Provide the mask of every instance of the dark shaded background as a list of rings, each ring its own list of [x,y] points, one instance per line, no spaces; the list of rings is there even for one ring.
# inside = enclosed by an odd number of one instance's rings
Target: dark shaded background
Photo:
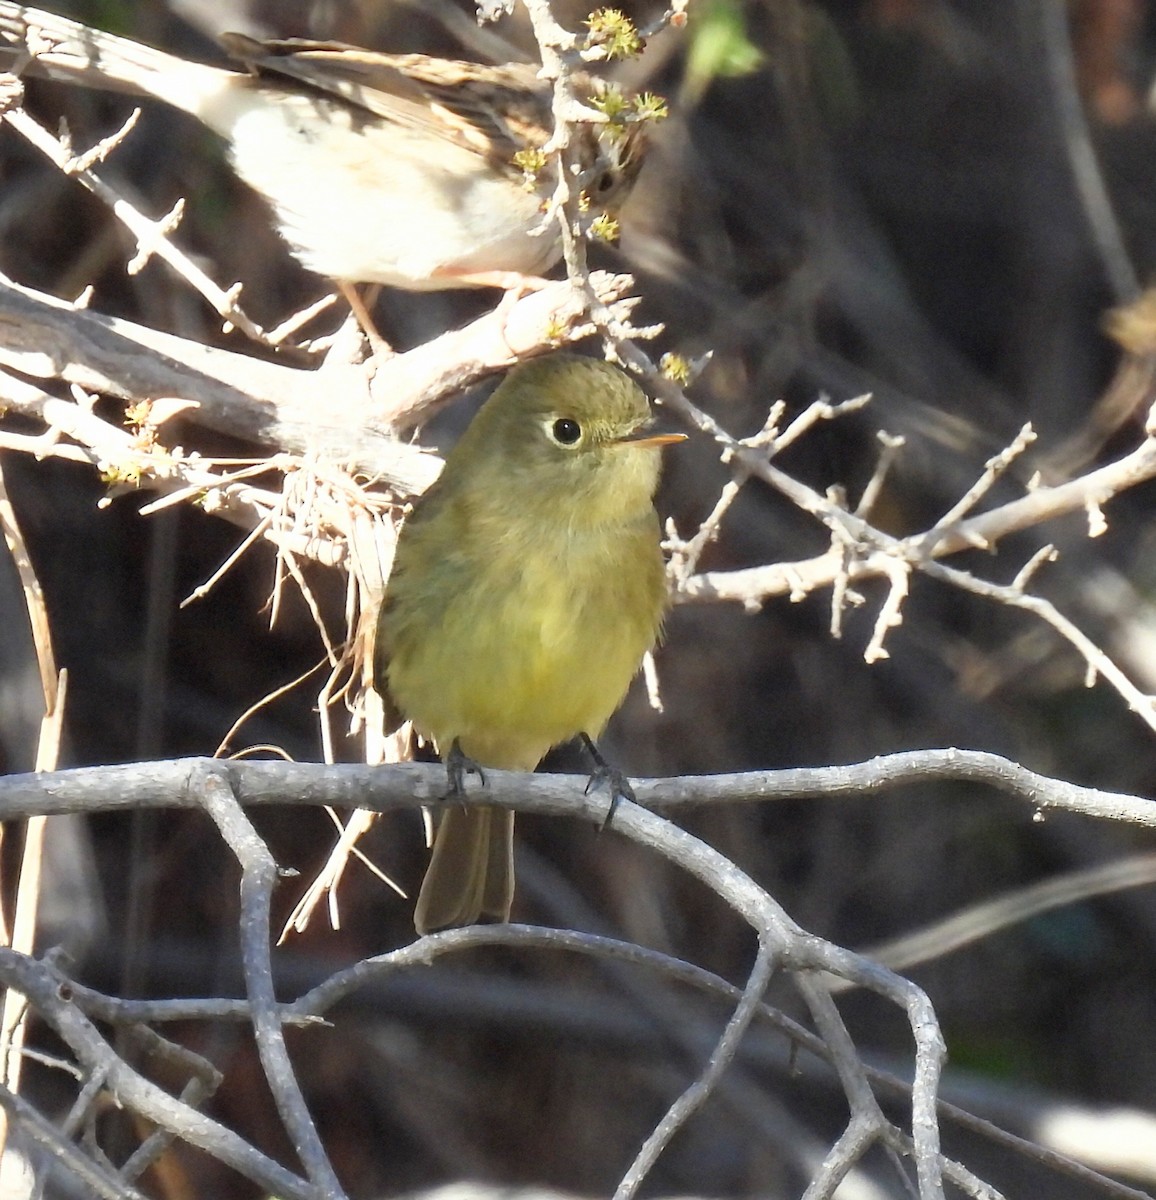
[[[1136,443],[1144,410],[1079,459],[1059,453],[1087,423],[1119,357],[1101,321],[1148,279],[1156,253],[1156,139],[1145,93],[1153,73],[1156,15],[1146,0],[1072,0],[1006,0],[867,0],[808,4],[769,0],[740,9],[763,65],[693,93],[682,73],[688,34],[663,37],[629,76],[669,96],[673,108],[625,215],[621,252],[638,275],[647,318],[667,323],[657,348],[715,355],[692,394],[734,434],[753,433],[779,396],[796,412],[816,397],[875,393],[870,408],[810,434],[779,463],[818,489],[842,482],[854,497],[870,476],[880,427],[908,438],[875,520],[897,534],[932,524],[1029,419],[1041,438],[995,499],[1010,499],[1034,469],[1073,473]],[[356,1197],[465,1177],[605,1193],[664,1109],[700,1066],[679,1031],[718,1032],[726,1013],[643,980],[623,981],[582,962],[481,954],[360,996],[329,1030],[296,1035],[304,1082],[341,1177]],[[636,775],[848,762],[892,750],[953,745],[991,750],[1076,782],[1150,795],[1156,762],[1153,735],[1108,688],[1087,689],[1076,654],[1028,618],[918,578],[883,663],[861,660],[884,589],[869,585],[840,642],[828,635],[829,595],[763,607],[678,606],[659,660],[666,711],[655,715],[636,692],[607,735],[607,755]],[[52,614],[58,659],[70,672],[68,764],[211,752],[241,710],[318,659],[321,649],[303,604],[288,603],[276,630],[266,628],[272,554],[256,549],[200,603],[175,607],[236,545],[238,532],[193,510],[143,521],[134,496],[97,510],[103,487],[88,471],[7,456],[4,464]],[[1022,804],[956,784],[849,801],[744,807],[681,818],[765,885],[807,929],[863,947],[1010,888],[1151,847],[1146,833],[1055,816],[1038,823]],[[912,972],[934,999],[955,1065],[976,1072],[975,1107],[1030,1135],[1040,1099],[1156,1108],[1156,907],[1148,889],[1063,909]],[[189,813],[89,821],[94,874],[45,934],[72,946],[82,979],[126,995],[236,992],[234,871],[207,822]],[[520,822],[518,918],[617,932],[742,980],[754,947],[744,927],[700,888],[607,833],[528,817]],[[211,313],[159,263],[128,279],[126,239],[101,206],[0,130],[0,269],[19,281],[69,298],[92,281],[93,307],[204,340],[221,340]],[[152,105],[105,172],[155,214],[188,197],[180,239],[268,325],[326,289],[289,259],[257,199],[231,177],[215,138],[188,119]],[[839,1091],[764,1035],[738,1089],[716,1099],[675,1143],[651,1180],[652,1193],[793,1196],[845,1117]],[[1109,533],[1092,542],[1076,517],[954,561],[1004,583],[1045,540],[1063,551],[1038,584],[1147,690],[1156,692],[1149,485],[1111,505]],[[328,37],[395,50],[455,51],[433,4],[213,3],[72,5],[75,16],[193,56],[215,56],[209,33],[225,28]],[[410,908],[355,865],[343,886],[344,929],[315,928],[279,952],[286,996],[346,963],[410,939]],[[719,569],[807,557],[825,548],[824,530],[759,485],[748,485],[703,565]],[[227,1073],[213,1110],[263,1148],[289,1159],[243,1030],[190,1028],[186,1035]],[[481,311],[493,295],[389,296],[378,307],[383,331],[404,347]],[[661,505],[690,534],[728,476],[707,445],[672,453]],[[65,115],[79,147],[109,132],[132,105],[119,97],[29,85],[29,107],[47,121]],[[948,1147],[1012,1197],[1093,1195],[948,1129]],[[332,836],[323,815],[257,814],[279,863],[313,874]],[[247,725],[240,742],[276,742],[306,760],[320,753],[308,686]],[[887,1062],[910,1048],[902,1017],[873,998],[850,996],[841,1004],[862,1049]],[[184,1152],[149,1183],[157,1195],[250,1196],[251,1188]],[[380,821],[364,849],[412,889],[425,861],[415,820]],[[1121,236],[1122,255],[1076,182],[1073,133],[1086,120]],[[28,706],[14,686],[0,704],[8,769],[26,769]],[[338,621],[342,585],[318,570],[309,576]],[[57,867],[75,890],[86,860],[70,848]],[[50,1105],[62,1082],[34,1070],[33,1085]]]

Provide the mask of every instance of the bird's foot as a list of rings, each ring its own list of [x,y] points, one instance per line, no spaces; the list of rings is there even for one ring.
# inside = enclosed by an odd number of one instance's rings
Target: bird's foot
[[[384,361],[394,355],[394,350],[378,330],[370,311],[371,306],[380,291],[379,287],[374,286],[364,299],[355,285],[337,280],[339,291],[346,300],[357,323],[369,343],[371,353],[375,361]]]
[[[476,774],[483,786],[487,783],[482,768],[462,751],[459,740],[455,738],[445,759],[448,783],[447,799],[462,795],[465,790],[465,778],[471,774]]]
[[[605,760],[590,737],[585,733],[581,733],[580,738],[595,764],[595,769],[590,777],[585,790],[587,794],[596,787],[605,786],[610,793],[610,806],[600,828],[604,831],[611,823],[619,803],[624,799],[633,802],[637,801],[633,788],[624,774]]]

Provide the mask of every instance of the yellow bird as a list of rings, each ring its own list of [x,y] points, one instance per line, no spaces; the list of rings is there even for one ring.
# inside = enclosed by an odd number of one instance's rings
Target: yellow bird
[[[658,519],[652,503],[660,472],[660,448],[684,436],[649,434],[649,402],[635,381],[607,362],[557,353],[517,367],[486,402],[448,456],[441,477],[416,505],[400,531],[391,578],[377,624],[374,661],[376,688],[438,748],[450,769],[451,793],[460,788],[463,766],[532,771],[550,748],[580,735],[596,738],[621,702],[642,658],[658,639],[668,598]],[[475,922],[481,917],[508,920],[513,894],[512,811],[449,805],[442,815],[414,916],[418,933]]]

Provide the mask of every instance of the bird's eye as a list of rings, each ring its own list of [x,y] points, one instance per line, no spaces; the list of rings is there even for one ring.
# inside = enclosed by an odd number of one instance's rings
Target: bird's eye
[[[578,422],[570,418],[560,418],[553,421],[549,428],[550,436],[557,444],[568,447],[576,444],[582,436],[582,430]]]
[[[613,190],[616,182],[616,175],[611,171],[604,171],[598,178],[595,183],[594,188],[595,194],[599,196],[605,196]]]

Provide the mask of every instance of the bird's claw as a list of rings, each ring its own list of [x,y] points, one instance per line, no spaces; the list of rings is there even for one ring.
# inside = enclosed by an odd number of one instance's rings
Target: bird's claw
[[[459,741],[455,738],[445,760],[448,782],[447,800],[464,794],[466,776],[476,773],[482,785],[486,786],[486,779],[482,768],[462,751]]]
[[[624,799],[633,802],[637,802],[637,798],[626,776],[620,771],[603,762],[598,764],[588,780],[585,791],[588,795],[592,789],[605,785],[610,793],[610,806],[599,828],[599,832],[603,831],[610,826],[620,801]]]
[[[620,771],[607,763],[588,734],[583,732],[579,735],[587,751],[595,763],[595,768],[588,781],[585,791],[587,795],[594,788],[604,784],[610,793],[611,800],[609,809],[600,827],[600,831],[605,829],[611,824],[619,803],[624,799],[637,803],[637,798],[626,776]]]

